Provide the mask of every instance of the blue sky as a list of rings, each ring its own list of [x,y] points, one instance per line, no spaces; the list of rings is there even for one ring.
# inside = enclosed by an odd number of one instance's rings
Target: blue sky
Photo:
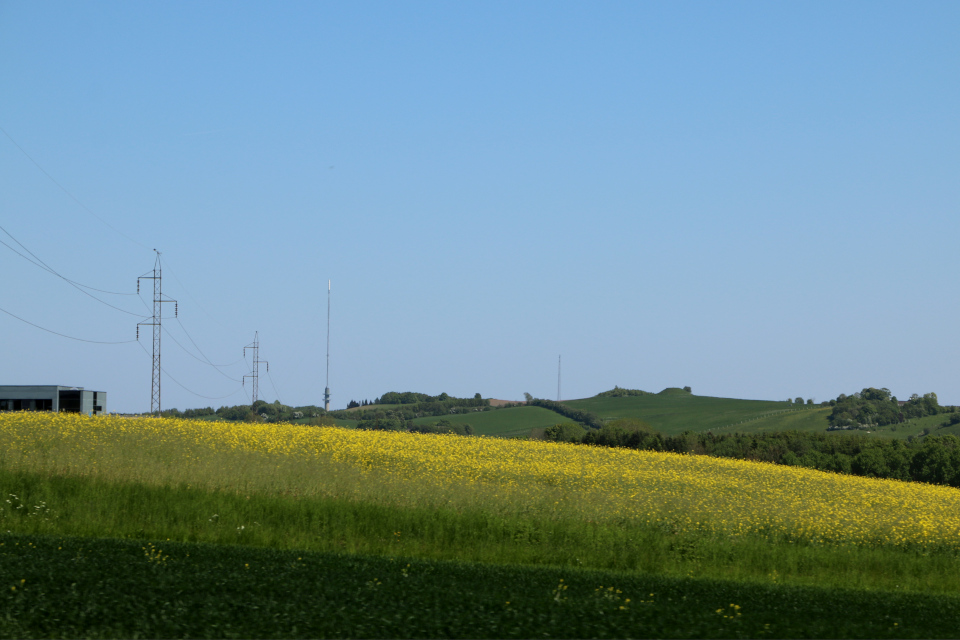
[[[165,293],[178,300],[179,319],[163,323],[163,406],[180,408],[245,402],[243,349],[258,331],[271,376],[261,378],[261,396],[296,405],[323,401],[327,278],[333,281],[331,381],[333,408],[391,390],[505,398],[556,397],[558,355],[563,354],[563,397],[585,397],[617,385],[652,390],[689,384],[697,394],[764,399],[827,398],[882,385],[901,397],[935,390],[943,403],[960,403],[957,330],[960,211],[960,5],[952,2],[375,3],[0,2],[0,125],[26,153],[0,134],[0,226],[64,277],[104,290],[129,294],[162,251]],[[0,384],[67,384],[108,391],[111,411],[149,410],[150,362],[138,344],[98,345],[61,338],[1,314]],[[93,341],[133,341],[138,317],[105,306],[0,245],[1,308],[50,330]],[[135,315],[147,312],[136,295],[95,294]]]

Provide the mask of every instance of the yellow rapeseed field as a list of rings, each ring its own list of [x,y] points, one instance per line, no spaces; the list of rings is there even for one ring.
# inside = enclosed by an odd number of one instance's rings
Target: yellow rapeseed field
[[[733,535],[757,532],[838,543],[960,546],[960,491],[953,488],[839,475],[798,468],[716,458],[527,441],[282,425],[250,424],[145,418],[87,417],[74,414],[0,413],[0,467],[164,484],[177,483],[242,492],[272,492],[290,495],[326,495],[399,504],[439,505],[602,522],[655,524],[674,531],[714,531]]]

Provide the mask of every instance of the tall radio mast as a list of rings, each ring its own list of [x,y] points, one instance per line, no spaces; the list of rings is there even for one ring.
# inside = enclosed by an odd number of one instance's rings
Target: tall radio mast
[[[561,373],[562,355],[558,355],[558,385],[557,402],[561,402]]]
[[[328,302],[327,333],[326,367],[326,384],[324,396],[324,407],[326,411],[330,411],[330,399],[329,376],[330,344],[330,304],[331,282],[328,278]]]

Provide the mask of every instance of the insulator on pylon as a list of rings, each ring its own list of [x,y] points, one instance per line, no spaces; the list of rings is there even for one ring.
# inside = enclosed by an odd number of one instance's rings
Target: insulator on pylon
[[[175,302],[175,317],[178,317],[178,304],[179,303]]]

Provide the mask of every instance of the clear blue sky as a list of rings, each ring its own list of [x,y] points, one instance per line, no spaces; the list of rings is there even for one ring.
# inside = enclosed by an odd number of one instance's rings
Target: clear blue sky
[[[901,397],[935,390],[943,403],[960,403],[958,270],[960,251],[960,2],[326,2],[12,2],[0,0],[0,125],[52,179],[0,133],[0,225],[55,270],[78,283],[133,294],[137,277],[153,268],[153,247],[163,252],[165,292],[179,301],[179,321],[165,321],[163,359],[164,377],[163,406],[182,408],[247,402],[237,379],[247,372],[241,352],[258,330],[272,379],[262,376],[261,396],[297,405],[323,402],[327,278],[333,281],[331,384],[334,408],[391,390],[507,398],[556,396],[558,354],[563,354],[563,397],[585,397],[617,385],[648,390],[690,385],[696,394],[763,399],[825,398],[883,385]],[[136,344],[97,345],[61,338],[0,314],[0,384],[66,384],[108,391],[111,411],[149,410],[150,361]],[[0,246],[1,308],[53,331],[102,342],[133,340],[138,318],[107,307]],[[95,295],[136,315],[147,312],[136,296]],[[172,339],[196,353],[183,328],[221,372],[185,352]]]

